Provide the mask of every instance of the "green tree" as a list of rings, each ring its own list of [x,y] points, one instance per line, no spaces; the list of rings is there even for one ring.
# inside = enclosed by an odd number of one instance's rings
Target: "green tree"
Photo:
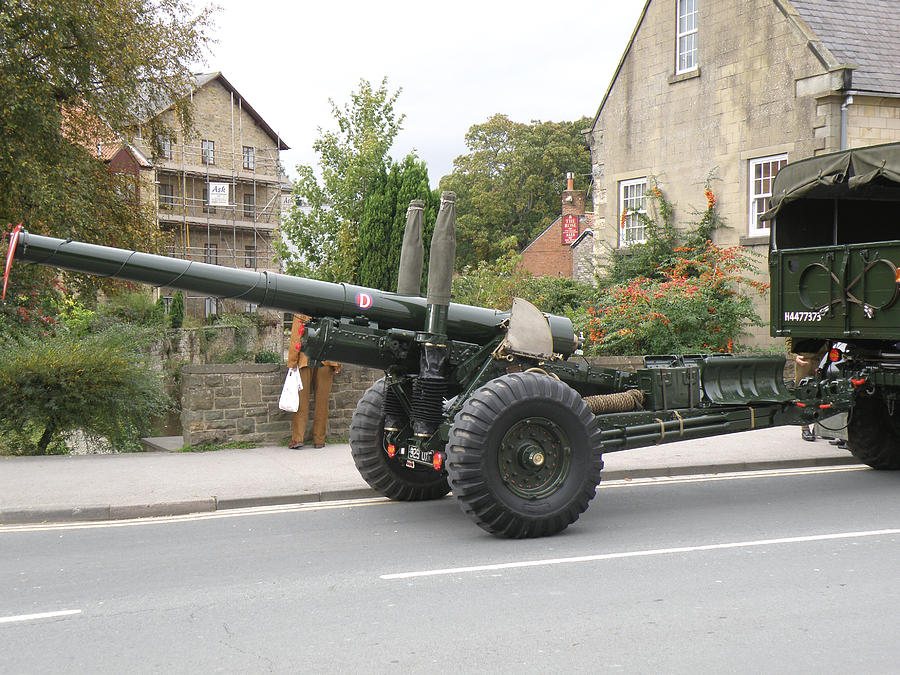
[[[294,195],[306,205],[291,210],[280,229],[286,241],[276,240],[275,245],[289,273],[332,281],[354,281],[358,263],[358,229],[363,215],[364,199],[371,185],[386,168],[390,160],[388,153],[405,117],[394,110],[400,90],[390,92],[386,77],[376,89],[366,79],[361,79],[358,89],[351,93],[350,102],[340,107],[331,99],[332,112],[338,130],[319,130],[320,137],[312,144],[319,157],[320,181],[312,167],[298,164],[298,177],[294,184]]]
[[[410,154],[400,164],[392,162],[389,170],[380,171],[370,185],[364,201],[358,241],[359,257],[357,280],[360,285],[391,291],[396,291],[401,247],[406,223],[407,208],[413,199],[422,199],[425,203],[423,230],[423,242],[429,242],[439,204],[439,195],[430,189],[426,164]],[[427,270],[428,253],[426,249],[425,260]]]
[[[507,116],[498,114],[483,123],[471,126],[465,138],[469,153],[455,159],[453,172],[441,179],[441,189],[457,192],[458,231],[457,266],[473,265],[481,260],[496,260],[503,252],[499,243],[508,236],[515,236],[517,249],[521,250],[559,216],[561,192],[565,189],[565,173],[574,172],[578,181],[590,173],[590,155],[580,131],[590,124],[586,117],[574,122],[534,122],[527,124],[512,121]]]
[[[388,264],[391,255],[390,248],[395,213],[397,209],[397,173],[381,168],[375,175],[369,185],[367,193],[364,198],[362,216],[359,225],[357,283],[364,286],[390,291],[391,276]]]
[[[179,329],[182,327],[185,315],[185,308],[184,297],[182,291],[176,289],[171,303],[169,313],[169,324],[172,329]]]
[[[191,81],[191,66],[201,58],[208,39],[211,9],[194,14],[189,0],[108,0],[98,3],[87,0],[10,0],[0,3],[0,224],[23,222],[28,229],[43,234],[129,248],[145,248],[156,239],[155,222],[136,205],[134,177],[111,174],[96,154],[97,142],[127,140],[143,123],[145,136],[162,130],[160,121],[152,121],[162,104],[174,101],[178,113],[189,123],[190,103],[183,97]],[[97,279],[78,275],[80,290],[94,290]],[[18,275],[53,275],[36,265]]]
[[[590,286],[564,277],[532,277],[522,266],[522,256],[515,250],[516,242],[513,236],[499,243],[506,251],[494,261],[481,261],[475,265],[464,267],[461,273],[454,277],[452,289],[454,302],[503,310],[510,310],[513,297],[520,297],[532,303],[544,312],[573,317],[586,313],[587,304],[594,298],[595,290]]]
[[[80,334],[76,331],[60,330],[50,339],[27,337],[3,344],[4,359],[0,360],[0,434],[7,449],[16,454],[45,454],[55,445],[60,445],[60,435],[79,428],[92,435],[105,436],[118,450],[135,450],[142,434],[147,432],[152,419],[166,413],[171,403],[164,390],[161,375],[147,365],[148,340],[155,335],[120,323],[99,333]]]

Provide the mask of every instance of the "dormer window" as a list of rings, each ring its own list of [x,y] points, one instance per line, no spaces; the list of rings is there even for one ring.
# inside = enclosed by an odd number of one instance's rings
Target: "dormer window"
[[[698,0],[677,0],[676,64],[676,75],[697,70],[698,66],[698,15],[697,6]]]

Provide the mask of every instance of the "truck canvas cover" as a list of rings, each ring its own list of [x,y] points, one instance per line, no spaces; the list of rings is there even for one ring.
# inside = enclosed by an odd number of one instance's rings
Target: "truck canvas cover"
[[[807,159],[788,164],[779,171],[774,182],[770,209],[760,216],[761,221],[774,219],[784,207],[798,200],[809,199],[862,199],[866,198],[885,199],[900,201],[900,142],[848,150]]]
[[[774,179],[771,207],[760,219],[771,221],[769,265],[772,289],[771,304],[771,335],[840,340],[867,339],[896,341],[900,334],[900,156],[900,142],[849,150],[799,161],[782,167]]]

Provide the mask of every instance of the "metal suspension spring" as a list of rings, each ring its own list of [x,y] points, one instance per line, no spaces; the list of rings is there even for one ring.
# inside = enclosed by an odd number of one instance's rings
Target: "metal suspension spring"
[[[385,394],[382,408],[384,416],[384,427],[385,431],[397,431],[403,427],[406,421],[406,413],[398,396],[392,386],[385,384]]]
[[[414,434],[421,436],[431,436],[443,420],[443,400],[446,394],[447,386],[446,380],[442,378],[433,378],[417,377],[413,385],[413,394],[412,411]]]

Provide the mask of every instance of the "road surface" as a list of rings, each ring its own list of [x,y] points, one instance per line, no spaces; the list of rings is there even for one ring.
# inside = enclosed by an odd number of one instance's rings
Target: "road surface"
[[[0,672],[161,672],[472,673],[675,672],[896,672],[900,656],[897,628],[900,611],[900,474],[850,467],[604,483],[588,511],[561,536],[512,542],[486,535],[463,515],[452,498],[426,503],[392,503],[379,499],[226,512],[197,516],[95,524],[0,527]]]

